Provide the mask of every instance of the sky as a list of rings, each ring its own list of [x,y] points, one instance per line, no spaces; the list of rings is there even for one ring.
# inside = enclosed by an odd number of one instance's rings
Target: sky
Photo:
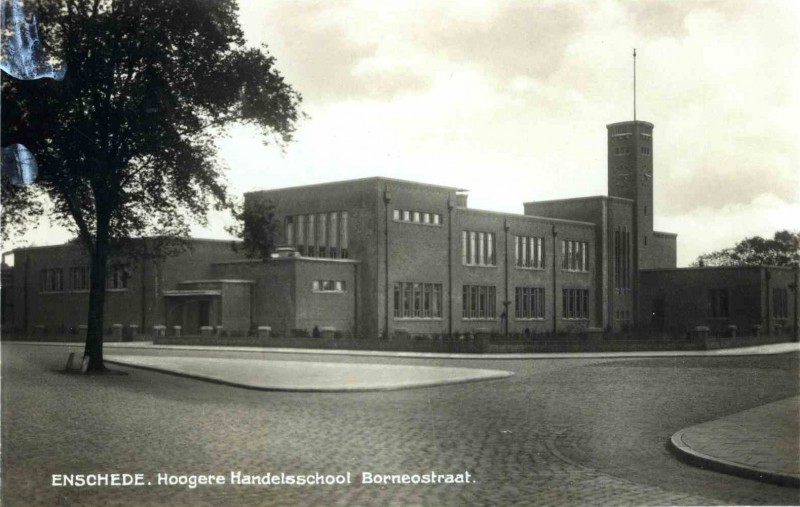
[[[385,176],[470,189],[469,206],[520,214],[525,201],[607,194],[606,124],[633,119],[632,50],[637,49],[637,119],[654,123],[655,229],[678,233],[678,265],[688,265],[701,253],[728,247],[747,236],[768,235],[779,229],[800,229],[800,138],[795,120],[800,116],[800,1],[674,0],[401,1],[373,0],[305,1],[241,0],[240,20],[250,45],[267,44],[283,76],[303,97],[303,110],[309,116],[301,124],[294,143],[284,150],[265,145],[249,128],[232,128],[218,143],[233,193],[372,176]],[[225,238],[226,216],[212,215],[209,225],[193,227],[195,237]],[[69,237],[68,232],[42,227],[27,236],[28,244],[58,243]]]

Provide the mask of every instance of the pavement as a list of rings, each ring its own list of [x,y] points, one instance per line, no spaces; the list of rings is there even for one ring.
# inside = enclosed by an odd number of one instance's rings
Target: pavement
[[[450,384],[433,387],[375,392],[285,392],[244,389],[125,366],[114,366],[129,375],[64,375],[67,348],[2,343],[2,455],[2,505],[7,506],[253,506],[397,506],[664,505],[800,505],[800,490],[692,466],[677,460],[665,444],[676,431],[799,395],[800,353],[733,356],[549,359],[441,358],[376,357],[324,354],[108,347],[108,355],[283,360],[304,363],[371,364],[504,370],[515,374],[499,381]],[[332,486],[186,486],[157,484],[158,475],[226,474],[234,471],[250,474],[283,473],[352,473],[353,484]],[[99,472],[142,473],[150,484],[140,487],[52,487],[52,475]],[[449,485],[362,485],[363,473],[424,473],[470,473],[475,482]]]
[[[105,356],[106,362],[155,370],[183,376],[246,388],[279,391],[316,392],[373,391],[428,387],[475,381],[503,379],[514,374],[508,371],[471,368],[437,367],[413,365],[359,364],[319,362],[277,361],[266,360],[188,357],[128,356],[112,356]]]
[[[688,462],[701,467],[786,486],[800,487],[800,427],[797,422],[800,411],[800,397],[795,396],[680,430],[673,435],[670,442],[678,456]]]

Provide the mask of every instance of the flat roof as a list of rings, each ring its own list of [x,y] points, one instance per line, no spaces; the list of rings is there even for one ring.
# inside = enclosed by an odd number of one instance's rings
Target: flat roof
[[[628,120],[630,121],[626,121],[611,123],[606,125],[607,127],[608,128],[616,126],[636,124],[641,124],[654,128],[654,125],[651,123],[646,121],[636,120]]]
[[[550,217],[537,216],[533,215],[511,213],[465,207],[456,207],[455,210],[471,213],[490,215],[496,215],[518,219],[530,219],[538,221],[554,222],[584,226],[590,226],[594,227],[596,224],[592,222],[588,222]]]
[[[75,247],[83,250],[83,245],[78,241],[67,241],[67,242],[49,245],[42,245],[18,247],[4,253],[4,255],[13,253],[19,251],[38,250],[42,249],[68,247]],[[231,239],[197,238],[190,237],[188,238],[178,238],[179,241],[199,243],[242,243],[242,240]],[[161,236],[144,236],[146,237],[131,238],[132,241],[150,240],[164,238]]]
[[[590,196],[567,198],[554,199],[533,201],[523,202],[524,205],[530,204],[551,203],[574,201],[591,200],[614,200],[629,203],[635,202],[631,199],[622,197],[614,196],[597,195],[595,196]]]
[[[442,189],[457,192],[466,192],[469,190],[463,188],[433,184],[415,181],[377,176],[369,177],[344,180],[340,180],[318,183],[270,189],[265,189],[248,192],[244,195],[251,194],[289,190],[305,189],[329,186],[338,185],[343,185],[355,183],[360,183],[369,181],[398,183],[406,185],[419,186]]]
[[[680,271],[700,271],[704,270],[708,271],[715,270],[726,270],[737,269],[742,270],[763,269],[761,268],[791,271],[794,268],[786,266],[766,265],[740,265],[736,266],[691,266],[687,267],[665,268],[645,269],[639,270],[642,272],[657,272]]]

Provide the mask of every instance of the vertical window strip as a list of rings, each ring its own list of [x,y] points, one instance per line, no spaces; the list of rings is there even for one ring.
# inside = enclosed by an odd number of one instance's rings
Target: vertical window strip
[[[468,262],[469,257],[468,250],[468,231],[462,231],[462,264],[466,265],[470,262]]]
[[[307,228],[308,248],[307,255],[313,257],[317,256],[317,248],[316,250],[317,242],[317,238],[315,228],[315,216],[316,215],[312,214],[307,216]]]
[[[293,246],[295,245],[294,226],[294,217],[290,216],[286,218],[286,229],[285,238],[287,245]]]

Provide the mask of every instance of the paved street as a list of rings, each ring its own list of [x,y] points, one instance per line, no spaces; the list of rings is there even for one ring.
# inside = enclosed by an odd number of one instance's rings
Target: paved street
[[[594,505],[799,504],[800,491],[708,471],[680,463],[667,449],[667,439],[678,430],[798,394],[798,353],[753,357],[701,357],[633,359],[446,360],[297,354],[264,355],[272,360],[344,362],[483,368],[513,371],[516,375],[500,380],[386,392],[322,393],[290,393],[255,391],[118,366],[130,375],[87,377],[57,373],[66,360],[67,349],[6,343],[2,345],[2,416],[3,504],[7,506],[62,505],[343,505]],[[379,473],[470,472],[477,482],[457,485],[229,486],[111,488],[51,488],[49,474],[108,472],[184,474],[226,474],[233,469],[250,474],[281,473]],[[246,353],[197,351],[137,350],[126,353],[212,357],[249,357]]]

